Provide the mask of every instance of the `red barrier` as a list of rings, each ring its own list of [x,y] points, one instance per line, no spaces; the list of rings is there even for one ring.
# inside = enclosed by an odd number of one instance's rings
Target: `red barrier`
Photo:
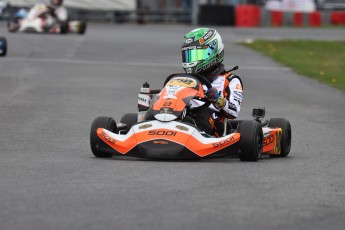
[[[279,11],[272,11],[271,14],[271,25],[274,26],[282,26],[283,24],[283,12]]]
[[[261,8],[255,5],[237,5],[236,8],[236,20],[235,25],[238,27],[256,27],[260,26]]]
[[[299,27],[303,25],[303,14],[301,12],[298,12],[294,13],[294,26],[298,26]]]
[[[309,14],[309,25],[315,27],[317,27],[321,26],[321,13],[319,12],[313,12]]]
[[[345,11],[335,11],[337,12],[332,12],[331,17],[331,23],[334,24],[345,25]]]

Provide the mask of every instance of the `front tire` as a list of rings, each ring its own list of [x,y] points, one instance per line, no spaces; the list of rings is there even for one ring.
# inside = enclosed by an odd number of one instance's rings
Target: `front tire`
[[[6,38],[2,37],[0,37],[0,49],[1,53],[0,51],[0,56],[6,56],[7,52],[7,42]]]
[[[241,152],[239,156],[241,161],[258,161],[261,155],[263,146],[263,133],[262,129],[261,124],[255,121],[242,121],[239,125],[238,131],[240,134],[240,150]]]
[[[109,146],[100,139],[97,135],[97,129],[99,128],[103,128],[108,130],[114,133],[118,132],[115,120],[113,118],[109,117],[97,117],[93,122],[91,126],[90,139],[90,144],[92,152],[96,157],[105,158],[109,158],[113,156],[113,154],[112,153],[107,151],[103,151],[99,149],[100,148],[105,149],[109,149]],[[99,148],[95,148],[98,147],[100,147]]]
[[[69,26],[67,22],[61,22],[60,25],[60,32],[61,34],[65,34],[68,33],[69,29]]]
[[[134,124],[137,123],[138,115],[137,113],[128,113],[124,115],[123,115],[120,121],[120,123],[122,123],[126,124],[127,128],[126,129],[126,134]]]
[[[279,155],[273,154],[269,155],[272,157],[286,157],[290,153],[291,147],[291,141],[292,137],[291,132],[291,126],[289,121],[283,118],[273,118],[269,120],[268,127],[274,128],[278,128],[277,127],[282,129],[282,135],[280,145],[281,143],[281,152]]]
[[[78,34],[82,35],[85,34],[87,27],[87,25],[85,21],[81,21],[79,27]]]

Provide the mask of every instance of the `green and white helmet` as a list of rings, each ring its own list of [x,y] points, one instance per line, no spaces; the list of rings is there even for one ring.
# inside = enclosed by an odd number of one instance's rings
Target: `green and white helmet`
[[[183,44],[181,49],[182,53],[182,65],[186,73],[198,73],[207,71],[211,69],[217,64],[222,62],[224,58],[224,45],[221,37],[218,32],[214,29],[206,28],[198,28],[191,31],[184,36]]]

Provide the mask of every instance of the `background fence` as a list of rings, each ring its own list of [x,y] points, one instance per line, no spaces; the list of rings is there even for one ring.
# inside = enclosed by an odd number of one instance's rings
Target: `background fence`
[[[260,20],[248,24],[255,26],[263,25],[268,26],[270,18],[275,18],[276,13],[272,16],[271,11],[298,11],[298,7],[310,5],[314,4],[312,11],[316,8],[322,11],[322,15],[331,14],[332,7],[336,10],[345,10],[345,0],[249,0],[65,0],[64,4],[68,9],[72,19],[92,21],[98,21],[114,23],[132,22],[143,23],[187,23],[198,24],[198,22],[202,24],[229,25],[236,25],[237,9],[241,5],[249,5],[260,8]],[[8,0],[12,7],[10,14],[20,7],[28,7],[38,2],[48,2],[48,0]],[[258,13],[257,9],[254,10],[248,9],[240,12],[248,12],[248,14],[256,14],[258,19]],[[292,13],[284,13],[284,20],[287,21]],[[265,5],[268,5],[279,8],[269,10],[265,9]],[[322,21],[330,21],[327,16],[323,16]],[[246,18],[245,13],[240,19],[245,22]],[[341,15],[336,17],[342,17]],[[279,23],[285,25],[284,23]]]

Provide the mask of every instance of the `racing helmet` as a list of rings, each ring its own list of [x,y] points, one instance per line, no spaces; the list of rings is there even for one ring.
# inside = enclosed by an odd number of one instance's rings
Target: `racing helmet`
[[[63,4],[63,0],[50,0],[50,4],[53,6],[61,6]]]
[[[182,53],[182,65],[186,73],[201,73],[210,70],[214,67],[223,62],[224,58],[224,44],[221,37],[218,32],[214,29],[208,28],[197,28],[185,34],[183,44],[181,49]]]

